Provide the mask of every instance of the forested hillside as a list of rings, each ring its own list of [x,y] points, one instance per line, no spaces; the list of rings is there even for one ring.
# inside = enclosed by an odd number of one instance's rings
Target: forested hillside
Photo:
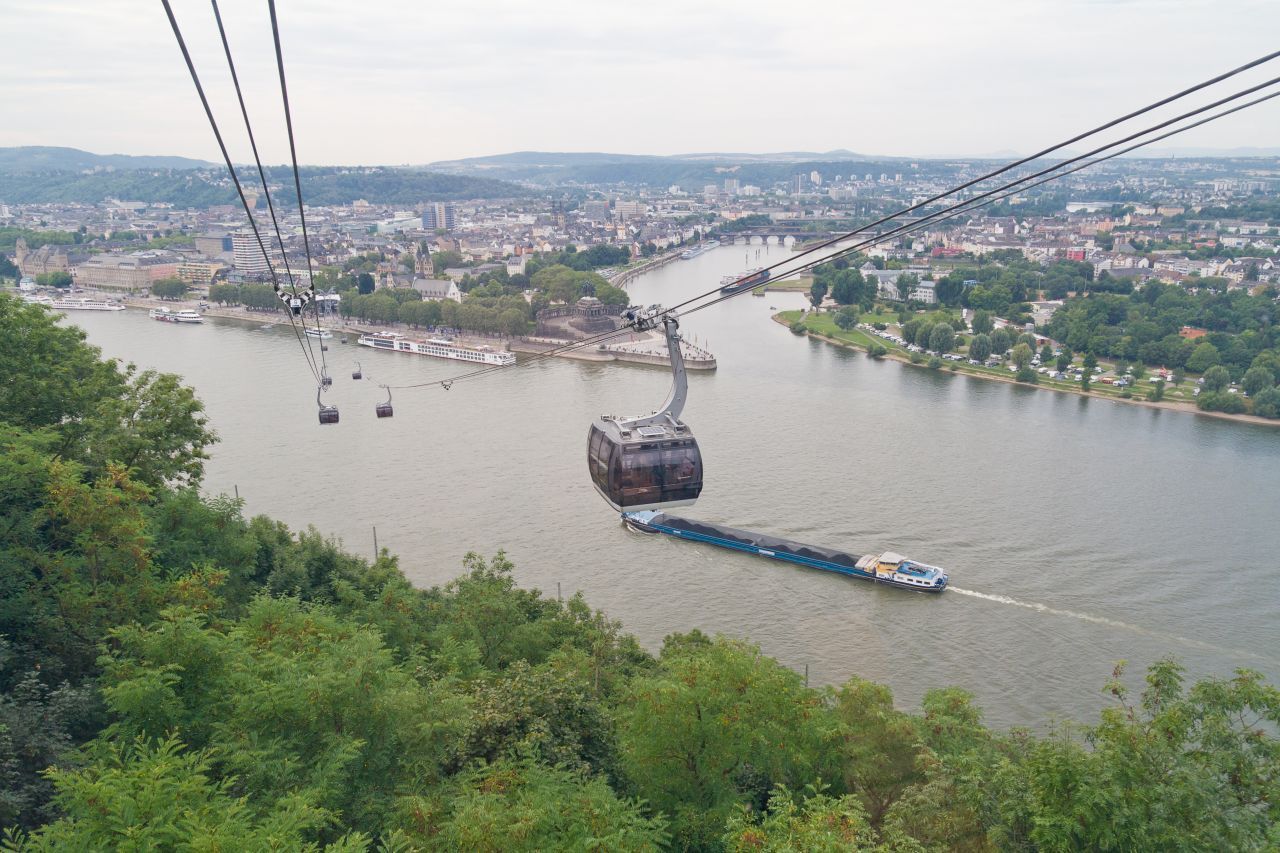
[[[0,170],[0,197],[11,203],[100,203],[109,198],[165,203],[184,208],[237,203],[236,192],[224,169],[136,169],[107,172],[87,172],[53,170],[32,172]],[[309,205],[339,205],[362,199],[377,204],[416,204],[429,201],[516,197],[526,193],[521,187],[498,180],[381,167],[349,169],[307,166],[301,170],[304,197]],[[280,183],[272,195],[287,205],[297,205],[291,170],[281,167],[266,170],[270,184]],[[261,186],[251,178],[253,169],[242,170],[241,177],[247,187]]]
[[[1115,701],[1095,724],[1061,724],[1046,736],[989,730],[964,690],[939,686],[909,713],[896,707],[887,688],[855,678],[836,688],[814,688],[745,641],[690,632],[671,636],[653,654],[578,596],[563,602],[517,586],[504,554],[467,557],[454,582],[416,590],[385,551],[374,563],[345,553],[319,530],[293,531],[266,517],[245,518],[237,501],[197,492],[213,434],[197,398],[175,378],[103,361],[75,328],[56,324],[46,310],[0,295],[0,733],[0,849],[15,851],[166,850],[493,851],[590,850],[1271,850],[1280,844],[1280,692],[1249,671],[1189,686],[1172,661],[1151,668],[1142,695],[1126,695],[1117,673],[1107,686]]]

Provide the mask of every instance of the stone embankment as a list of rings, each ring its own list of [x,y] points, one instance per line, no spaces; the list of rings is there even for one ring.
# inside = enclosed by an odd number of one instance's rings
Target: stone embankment
[[[615,362],[668,367],[669,363],[665,342],[660,335],[649,333],[644,335],[632,334],[620,341],[558,353],[554,357],[597,362]],[[448,337],[468,346],[485,345],[518,353],[541,354],[573,343],[572,341],[540,337],[510,337],[447,329]],[[395,332],[411,337],[422,337],[443,333],[438,330],[414,328],[400,323],[372,326],[336,317],[322,317],[320,326],[337,336],[349,335],[353,344],[359,335],[374,332]],[[204,316],[236,320],[260,324],[288,324],[284,312],[252,310],[237,306],[214,305],[199,309]],[[714,371],[717,365],[714,355],[700,347],[685,341],[683,348],[687,370]],[[161,305],[177,308],[197,309],[197,301],[174,302],[147,298],[130,297],[123,301],[132,308],[147,309]],[[314,317],[308,316],[307,325],[314,325]]]
[[[610,283],[616,287],[625,288],[630,281],[642,275],[660,268],[679,259],[680,252],[676,250],[655,257],[641,264],[620,271],[609,279]]]

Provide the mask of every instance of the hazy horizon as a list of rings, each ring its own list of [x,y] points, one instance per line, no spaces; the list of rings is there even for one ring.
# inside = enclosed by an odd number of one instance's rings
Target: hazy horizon
[[[701,152],[853,151],[873,157],[978,158],[1030,152],[1274,50],[1280,5],[1252,0],[1158,3],[1153,0],[1085,0],[956,6],[931,1],[912,8],[816,3],[797,16],[776,5],[714,3],[689,6],[662,0],[639,16],[596,4],[549,2],[530,7],[489,0],[427,9],[399,0],[359,7],[319,0],[278,9],[300,162],[319,165],[414,165],[521,151],[638,153],[665,156]],[[20,119],[0,129],[0,146],[63,145],[98,153],[179,156],[221,161],[160,3],[111,0],[88,6],[61,1],[15,0],[7,14],[10,48],[1,55],[0,109]],[[265,162],[288,162],[266,5],[230,1],[221,8]],[[209,6],[177,1],[175,10],[236,162],[250,159]],[[1267,148],[1280,139],[1280,106],[1271,102],[1179,137],[1176,148]],[[1158,114],[1161,119],[1275,75],[1266,65]],[[1204,37],[1233,27],[1231,39]]]

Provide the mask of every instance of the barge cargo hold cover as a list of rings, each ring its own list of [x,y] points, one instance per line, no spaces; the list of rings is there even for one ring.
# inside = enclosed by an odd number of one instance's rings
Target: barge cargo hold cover
[[[948,584],[948,575],[940,568],[915,562],[892,552],[876,555],[858,556],[836,549],[806,544],[764,534],[741,530],[709,522],[697,521],[656,511],[622,512],[622,520],[631,527],[646,533],[659,533],[763,556],[898,587],[926,592],[941,592]]]

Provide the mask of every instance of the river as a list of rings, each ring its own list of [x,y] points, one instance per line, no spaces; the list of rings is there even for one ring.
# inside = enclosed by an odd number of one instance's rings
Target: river
[[[380,383],[405,384],[450,377],[465,366],[328,342],[340,425],[317,426],[313,385],[292,333],[229,320],[181,327],[150,321],[143,311],[72,315],[106,355],[181,374],[201,397],[221,438],[207,467],[206,490],[241,494],[248,510],[337,535],[352,552],[373,553],[373,529],[414,583],[431,586],[457,575],[465,552],[507,550],[520,584],[569,595],[577,590],[655,650],[667,633],[695,628],[750,639],[816,684],[841,682],[854,674],[891,685],[900,707],[914,707],[929,688],[956,685],[973,692],[989,724],[1043,727],[1054,719],[1094,720],[1115,661],[1126,658],[1136,686],[1147,663],[1172,654],[1196,677],[1250,667],[1280,679],[1280,527],[1275,517],[1280,476],[1280,432],[1263,427],[1020,387],[885,362],[792,335],[769,315],[804,303],[799,293],[741,297],[684,319],[682,331],[717,354],[717,372],[691,375],[686,417],[703,447],[707,486],[690,516],[862,553],[892,550],[948,569],[954,586],[940,596],[906,592],[704,546],[628,532],[594,492],[584,465],[587,426],[598,413],[650,412],[666,394],[670,374],[656,368],[547,359],[453,386],[395,393],[393,419],[374,418]],[[635,302],[673,304],[714,286],[722,275],[780,259],[783,248],[737,245],[668,265],[630,284]],[[367,378],[349,379],[357,358]]]

